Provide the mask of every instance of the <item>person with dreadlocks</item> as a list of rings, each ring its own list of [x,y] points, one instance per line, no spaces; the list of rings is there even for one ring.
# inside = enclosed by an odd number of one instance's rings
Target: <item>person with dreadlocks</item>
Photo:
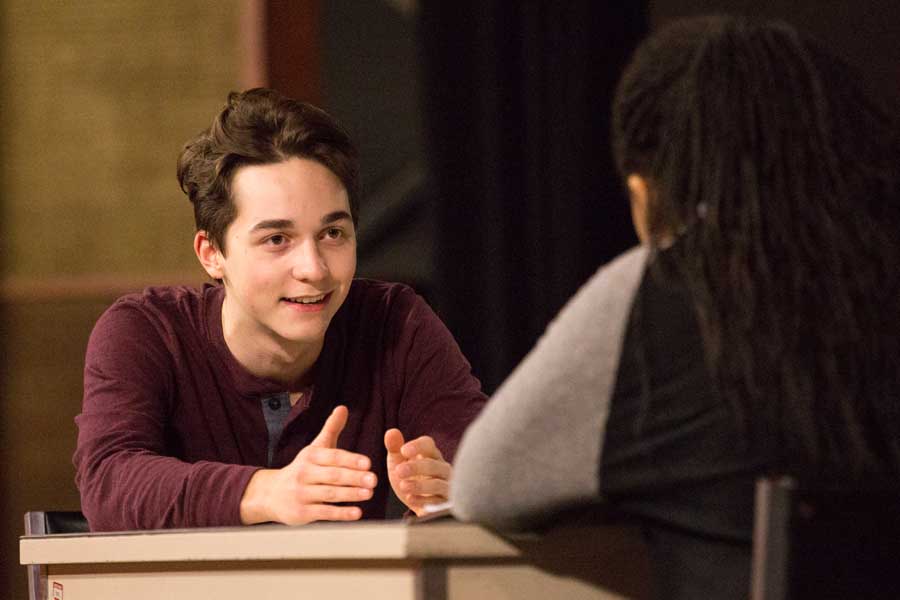
[[[462,439],[451,484],[452,509],[459,518],[505,529],[534,528],[571,507],[603,503],[647,523],[658,589],[671,598],[745,598],[749,585],[754,481],[761,475],[788,474],[815,486],[894,486],[900,471],[900,143],[896,115],[872,97],[853,70],[788,25],[728,17],[698,17],[669,24],[638,47],[618,86],[613,105],[613,147],[620,172],[630,193],[633,220],[642,244],[600,269],[559,314],[532,351],[504,384]]]

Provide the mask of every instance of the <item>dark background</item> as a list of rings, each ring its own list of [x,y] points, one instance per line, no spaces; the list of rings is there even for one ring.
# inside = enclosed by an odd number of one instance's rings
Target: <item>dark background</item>
[[[516,2],[489,0],[466,2],[422,1],[404,13],[388,2],[358,3],[348,0],[322,3],[322,103],[348,125],[362,147],[365,183],[370,195],[363,209],[359,275],[407,281],[425,295],[449,326],[488,392],[495,389],[533,344],[554,314],[596,268],[636,242],[625,196],[609,152],[609,106],[614,85],[634,45],[656,26],[683,15],[714,12],[783,19],[821,38],[838,54],[863,70],[871,85],[896,101],[900,96],[900,12],[892,0],[711,1],[707,0]]]
[[[798,0],[766,1],[660,0],[478,1],[408,0],[236,0],[259,16],[263,34],[256,78],[291,95],[319,103],[345,124],[362,149],[364,196],[360,232],[359,275],[411,283],[430,302],[450,328],[488,392],[493,391],[521,359],[568,297],[601,265],[635,242],[625,196],[611,162],[608,135],[611,92],[631,49],[650,31],[674,17],[707,12],[733,12],[786,20],[822,38],[834,51],[861,69],[870,85],[896,102],[900,99],[900,15],[895,0]],[[79,411],[83,348],[95,318],[129,283],[81,279],[74,288],[13,291],[5,280],[0,299],[2,414],[0,421],[0,508],[6,516],[0,526],[0,596],[25,598],[24,568],[17,564],[17,542],[24,510],[77,508],[70,457],[76,433],[71,418]],[[0,8],[0,27],[12,27],[21,14]],[[203,24],[203,7],[178,16]],[[203,123],[214,109],[198,104]],[[172,171],[176,149],[171,149],[165,167]],[[238,38],[250,37],[242,20]],[[13,270],[4,256],[4,274]]]

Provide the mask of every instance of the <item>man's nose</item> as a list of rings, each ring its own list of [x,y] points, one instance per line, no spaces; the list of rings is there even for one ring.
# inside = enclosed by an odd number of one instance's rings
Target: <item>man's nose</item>
[[[308,240],[301,244],[296,248],[293,256],[292,273],[293,277],[302,281],[315,281],[320,280],[326,277],[328,273],[328,268],[326,260],[319,250],[318,245],[314,240]]]

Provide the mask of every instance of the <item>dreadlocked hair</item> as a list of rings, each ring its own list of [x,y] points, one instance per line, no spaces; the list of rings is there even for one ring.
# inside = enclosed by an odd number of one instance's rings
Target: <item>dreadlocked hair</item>
[[[896,115],[871,97],[854,71],[787,24],[759,22],[736,17],[704,17],[675,22],[639,47],[619,84],[613,106],[613,148],[621,175],[643,175],[651,190],[646,219],[651,238],[677,237],[670,250],[678,277],[686,282],[695,304],[709,367],[746,435],[770,435],[787,469],[813,466],[825,472],[836,469],[862,473],[900,465],[900,212],[900,143]]]

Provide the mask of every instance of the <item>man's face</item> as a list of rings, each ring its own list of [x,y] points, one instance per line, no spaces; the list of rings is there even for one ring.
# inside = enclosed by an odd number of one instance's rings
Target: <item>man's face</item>
[[[341,182],[328,168],[312,160],[291,158],[281,163],[242,166],[232,176],[232,193],[237,215],[226,231],[224,241],[226,254],[218,253],[226,294],[223,321],[224,329],[243,344],[262,349],[271,347],[271,342],[284,349],[321,344],[330,321],[347,296],[356,267],[356,236],[350,212],[348,194]]]

